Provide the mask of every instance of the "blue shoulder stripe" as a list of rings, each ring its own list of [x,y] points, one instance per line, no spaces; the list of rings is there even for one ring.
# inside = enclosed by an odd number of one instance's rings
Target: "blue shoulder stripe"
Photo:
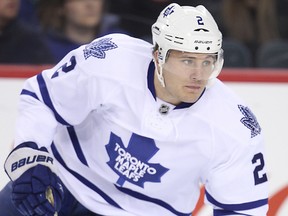
[[[27,95],[32,97],[36,99],[37,100],[39,100],[38,96],[33,92],[29,91],[30,90],[23,89],[20,94],[21,95]]]
[[[44,102],[53,112],[57,121],[64,125],[71,125],[68,123],[59,115],[54,107],[48,91],[45,81],[42,75],[42,73],[41,73],[37,75],[37,79],[39,88]]]

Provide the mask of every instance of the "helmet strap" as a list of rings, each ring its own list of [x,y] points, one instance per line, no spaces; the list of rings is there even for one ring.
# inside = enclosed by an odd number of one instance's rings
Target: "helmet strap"
[[[165,88],[165,84],[163,74],[163,69],[162,65],[158,63],[154,60],[156,75],[157,73],[157,77],[159,81],[163,88],[164,86]],[[159,66],[159,71],[158,69]]]

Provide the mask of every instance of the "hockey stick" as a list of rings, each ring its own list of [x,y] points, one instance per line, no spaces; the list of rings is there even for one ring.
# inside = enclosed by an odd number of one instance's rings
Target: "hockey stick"
[[[54,206],[55,202],[54,204],[54,199],[52,190],[50,186],[48,186],[45,193],[46,198],[50,204],[54,207]],[[54,216],[58,216],[58,213],[56,212],[55,211]]]

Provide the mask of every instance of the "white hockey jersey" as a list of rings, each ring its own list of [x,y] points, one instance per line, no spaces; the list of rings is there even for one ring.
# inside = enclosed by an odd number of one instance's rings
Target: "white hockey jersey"
[[[206,202],[214,206],[214,215],[246,215],[261,216],[266,215],[268,207],[267,177],[265,171],[263,141],[262,131],[255,117],[247,105],[230,91],[219,79],[202,94],[201,98],[194,104],[184,103],[174,106],[156,98],[154,84],[154,65],[152,61],[152,45],[144,41],[120,34],[111,34],[98,39],[71,52],[56,66],[27,80],[20,97],[20,112],[16,129],[16,145],[28,141],[36,142],[40,146],[47,146],[57,162],[58,174],[71,193],[87,208],[99,214],[118,216],[148,216],[191,215],[199,196],[199,185],[204,183],[206,190]]]

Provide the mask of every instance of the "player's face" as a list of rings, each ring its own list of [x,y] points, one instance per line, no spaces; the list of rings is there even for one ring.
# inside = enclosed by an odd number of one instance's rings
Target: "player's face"
[[[176,105],[182,102],[192,103],[196,101],[200,96],[205,88],[214,68],[216,59],[216,54],[204,54],[185,52],[173,50],[168,53],[166,61],[163,65],[163,74],[165,85],[164,91],[166,96],[167,96],[166,100],[171,100],[167,101]]]
[[[64,6],[64,11],[66,18],[67,22],[71,25],[72,25],[84,28],[94,28],[100,24],[102,15],[103,13],[103,0],[66,0],[66,2]]]

